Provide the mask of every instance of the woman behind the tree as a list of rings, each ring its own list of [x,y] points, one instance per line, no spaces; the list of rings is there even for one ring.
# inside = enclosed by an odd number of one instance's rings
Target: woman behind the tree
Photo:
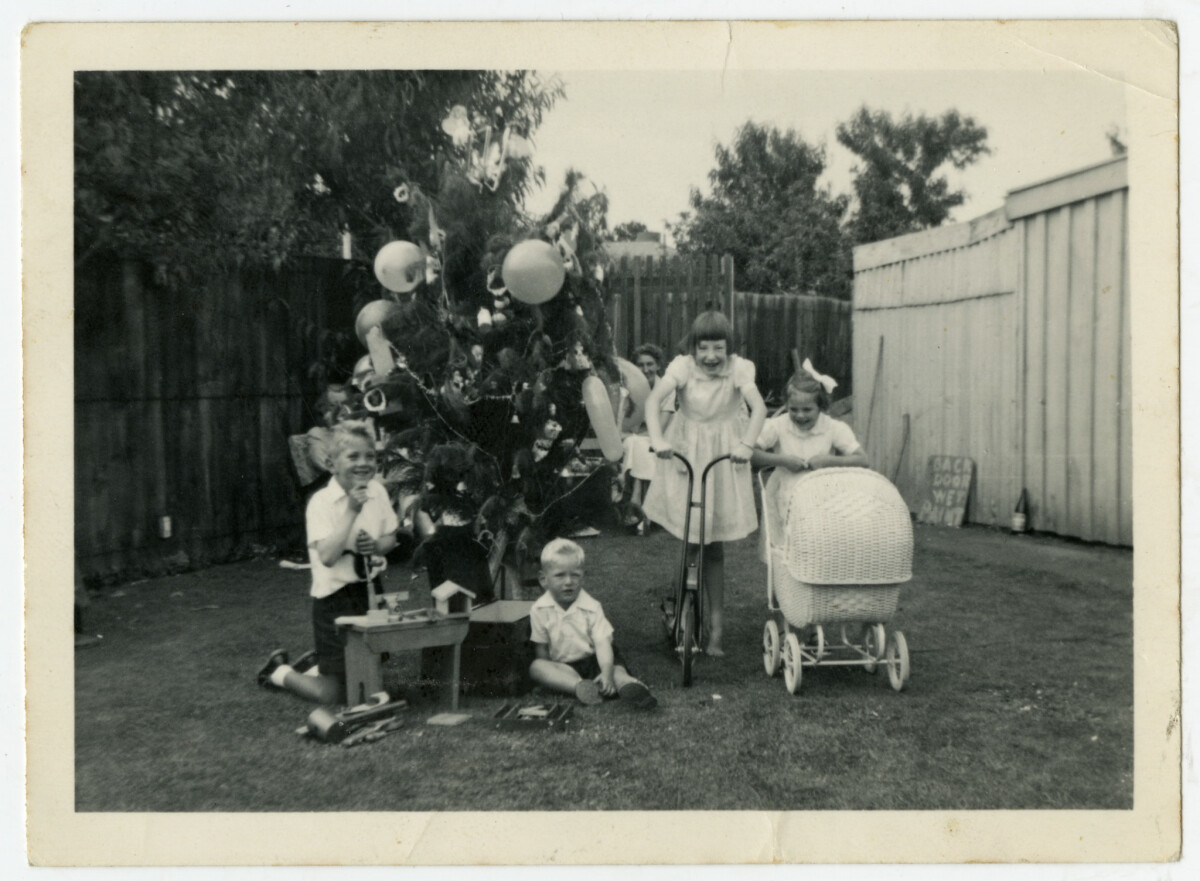
[[[688,509],[687,474],[681,463],[670,458],[675,450],[687,457],[697,471],[693,498],[699,502],[700,472],[714,459],[729,453],[733,464],[716,466],[709,474],[710,493],[705,510],[705,548],[689,543],[689,560],[703,552],[709,631],[708,654],[723,656],[723,542],[741,539],[758,528],[749,460],[766,416],[766,406],[755,382],[755,365],[733,353],[732,327],[725,315],[711,310],[698,315],[685,342],[685,354],[675,358],[652,390],[644,406],[651,444],[661,461],[646,498],[645,513],[682,541],[688,539],[683,530]],[[664,400],[677,392],[677,411],[664,435],[659,410]]]
[[[649,484],[657,472],[657,461],[650,447],[650,442],[643,420],[643,424],[626,426],[634,433],[625,436],[623,440],[624,453],[622,467],[625,477],[626,491],[638,511],[642,504]],[[664,364],[663,352],[658,346],[647,343],[639,346],[633,353],[634,363],[646,378],[651,390],[658,384]],[[660,416],[661,428],[665,430],[675,409],[675,395],[664,397]],[[644,532],[644,522],[637,518],[639,532]]]

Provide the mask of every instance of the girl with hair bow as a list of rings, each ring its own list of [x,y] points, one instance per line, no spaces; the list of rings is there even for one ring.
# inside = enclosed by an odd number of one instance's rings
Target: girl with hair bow
[[[787,385],[787,406],[782,412],[766,421],[758,439],[752,462],[757,467],[775,467],[774,471],[765,488],[766,494],[775,500],[773,511],[781,527],[786,516],[786,508],[790,487],[802,473],[820,468],[833,467],[868,467],[867,455],[849,425],[828,415],[831,394],[837,384],[834,379],[817,371],[806,358],[801,369],[790,378]]]

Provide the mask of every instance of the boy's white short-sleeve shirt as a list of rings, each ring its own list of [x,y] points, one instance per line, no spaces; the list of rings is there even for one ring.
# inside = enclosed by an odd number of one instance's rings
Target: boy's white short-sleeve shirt
[[[550,660],[562,663],[570,663],[594,654],[597,640],[612,640],[613,629],[604,614],[601,604],[585,591],[581,590],[579,595],[568,609],[563,609],[549,592],[544,593],[533,605],[530,610],[531,642],[547,645]]]
[[[324,566],[314,546],[333,532],[336,524],[345,513],[349,503],[348,495],[335,478],[313,495],[306,510],[306,527],[308,548],[312,574],[311,597],[316,598],[328,597],[347,584],[362,580],[355,571],[354,556],[356,536],[361,529],[375,539],[395,532],[400,525],[384,485],[377,479],[372,479],[367,487],[368,497],[348,533],[343,555],[331,566]]]

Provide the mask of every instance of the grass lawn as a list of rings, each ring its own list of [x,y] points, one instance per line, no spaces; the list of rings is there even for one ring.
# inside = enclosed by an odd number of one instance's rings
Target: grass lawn
[[[258,688],[253,675],[272,647],[285,646],[296,656],[311,645],[307,573],[279,569],[273,560],[255,560],[108,590],[89,609],[89,629],[104,635],[101,645],[75,652],[76,810],[93,811],[1003,809],[1132,808],[1132,553],[1124,550],[974,528],[956,530],[917,526],[914,580],[902,590],[900,611],[891,624],[907,633],[913,674],[904,694],[858,669],[807,670],[797,697],[763,673],[759,647],[765,615],[765,567],[757,560],[754,538],[727,548],[727,658],[699,660],[693,688],[680,687],[678,664],[664,643],[656,607],[678,564],[678,544],[661,532],[642,538],[607,533],[587,541],[587,587],[603,602],[626,657],[659,698],[659,709],[641,714],[615,703],[576,708],[571,730],[561,733],[496,731],[487,722],[504,700],[466,697],[460,707],[474,718],[456,729],[423,724],[438,707],[414,700],[405,727],[377,743],[348,750],[295,736],[311,708],[292,696]],[[415,671],[415,657],[401,656],[388,664],[388,678],[400,684]],[[389,590],[408,580],[407,570],[392,570]]]

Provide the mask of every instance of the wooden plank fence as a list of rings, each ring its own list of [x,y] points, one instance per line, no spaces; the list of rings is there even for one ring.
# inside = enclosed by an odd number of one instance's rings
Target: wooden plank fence
[[[75,551],[83,576],[101,580],[194,567],[248,555],[255,545],[287,545],[301,540],[303,522],[286,438],[314,422],[308,408],[319,392],[308,370],[322,353],[321,330],[353,327],[352,295],[340,260],[313,260],[282,274],[223,279],[173,294],[151,284],[146,268],[137,263],[96,263],[77,274],[75,289]],[[672,353],[698,313],[713,306],[732,314],[740,351],[757,363],[760,390],[778,395],[790,371],[789,350],[796,348],[841,382],[837,397],[850,393],[850,303],[819,298],[733,292],[732,260],[711,257],[649,261],[623,260],[611,277],[610,313],[618,352],[627,356],[640,341],[653,341]],[[170,537],[161,537],[162,517],[171,518]]]
[[[300,540],[303,522],[286,437],[313,422],[307,408],[318,392],[307,371],[321,352],[320,327],[349,326],[352,312],[338,261],[313,261],[279,276],[235,278],[172,294],[149,283],[145,267],[133,262],[97,264],[77,274],[75,290],[75,555],[84,575],[99,578],[190,567],[246,555],[254,545]],[[171,537],[161,538],[162,517],[171,517]]]
[[[839,382],[835,399],[852,393],[852,311],[850,302],[808,295],[762,294],[735,290],[732,258],[707,255],[691,255],[659,258],[621,258],[611,275],[609,312],[618,354],[626,358],[643,341],[659,345],[669,357],[675,353],[696,315],[708,308],[719,308],[732,318],[739,352],[755,362],[758,372],[758,385],[764,395],[779,397],[792,370],[790,355],[793,348]]]

